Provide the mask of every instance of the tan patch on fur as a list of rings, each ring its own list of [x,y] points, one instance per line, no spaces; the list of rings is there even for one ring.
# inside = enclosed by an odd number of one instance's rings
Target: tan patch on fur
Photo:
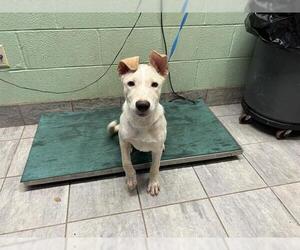
[[[138,69],[139,63],[139,57],[137,56],[135,57],[127,58],[120,61],[119,65],[118,66],[118,71],[120,75],[122,75],[128,73],[130,71],[136,71]]]
[[[166,55],[165,54],[161,54],[153,50],[150,55],[149,58],[150,64],[156,69],[158,73],[165,77],[166,76],[167,76],[169,71],[168,70],[168,59]]]

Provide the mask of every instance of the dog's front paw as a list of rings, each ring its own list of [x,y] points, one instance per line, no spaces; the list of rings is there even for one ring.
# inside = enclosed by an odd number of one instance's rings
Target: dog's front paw
[[[129,190],[131,191],[135,189],[137,185],[137,180],[136,175],[132,175],[134,176],[129,176],[131,177],[127,176],[126,179],[126,183]]]
[[[149,194],[150,193],[153,196],[158,195],[160,190],[160,185],[158,180],[150,180],[148,186],[147,190]]]

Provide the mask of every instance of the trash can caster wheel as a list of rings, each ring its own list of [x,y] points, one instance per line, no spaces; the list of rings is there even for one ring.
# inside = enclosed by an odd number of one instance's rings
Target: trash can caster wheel
[[[276,133],[276,138],[279,140],[284,139],[289,136],[292,132],[292,130],[278,130]]]
[[[239,123],[242,124],[248,124],[252,122],[252,116],[245,113],[242,113],[239,118]]]

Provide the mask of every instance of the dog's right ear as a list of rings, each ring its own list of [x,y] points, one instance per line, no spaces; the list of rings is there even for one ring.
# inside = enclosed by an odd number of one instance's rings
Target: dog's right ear
[[[136,71],[138,69],[139,63],[139,57],[137,56],[135,57],[127,58],[120,61],[118,67],[118,71],[119,75],[123,75],[131,71],[132,72]]]
[[[153,50],[150,55],[149,57],[150,61],[150,65],[151,65],[155,68],[158,73],[164,77],[166,77],[168,74],[169,73],[168,68],[168,59],[166,55],[162,54],[159,53],[154,50]]]

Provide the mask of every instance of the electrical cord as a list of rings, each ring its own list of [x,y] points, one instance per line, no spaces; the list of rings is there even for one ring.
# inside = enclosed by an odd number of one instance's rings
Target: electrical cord
[[[90,87],[94,85],[106,75],[114,64],[116,60],[122,51],[135,28],[142,14],[141,12],[140,12],[135,22],[130,31],[126,37],[120,49],[119,49],[112,62],[107,68],[103,74],[98,77],[98,78],[82,87],[73,90],[67,91],[53,91],[40,89],[36,88],[32,88],[20,85],[4,79],[0,78],[0,81],[7,84],[15,87],[21,89],[28,90],[36,92],[52,94],[58,94],[56,95],[63,94],[74,93],[79,92]],[[172,93],[176,97],[170,101],[173,101],[179,99],[186,100],[190,102],[195,103],[196,102],[183,96],[178,94],[175,90],[173,86],[171,75],[169,71],[168,77]],[[165,35],[164,29],[163,16],[163,4],[162,0],[161,1],[160,23],[163,40],[165,52],[167,55],[168,51]]]
[[[181,95],[176,92],[173,86],[171,75],[171,72],[169,72],[168,77],[170,85],[170,86],[172,93],[175,97],[174,99],[170,100],[170,102],[173,102],[175,100],[180,99],[188,101],[194,104],[196,103],[195,101]],[[168,54],[168,50],[166,40],[164,29],[163,14],[163,0],[161,0],[160,3],[160,10],[161,8],[160,15],[160,24],[163,41],[164,46],[165,54]]]
[[[23,86],[17,84],[4,79],[0,78],[0,82],[1,81],[9,85],[11,85],[17,88],[22,89],[38,92],[42,93],[57,94],[62,94],[73,93],[78,92],[90,87],[95,84],[105,76],[111,68],[120,54],[124,47],[127,41],[131,35],[141,17],[142,13],[140,12],[135,22],[127,36],[124,41],[120,49],[119,49],[112,62],[105,71],[102,75],[101,75],[95,80],[84,86],[83,87],[68,91],[59,91],[59,92],[47,90],[40,89]]]

